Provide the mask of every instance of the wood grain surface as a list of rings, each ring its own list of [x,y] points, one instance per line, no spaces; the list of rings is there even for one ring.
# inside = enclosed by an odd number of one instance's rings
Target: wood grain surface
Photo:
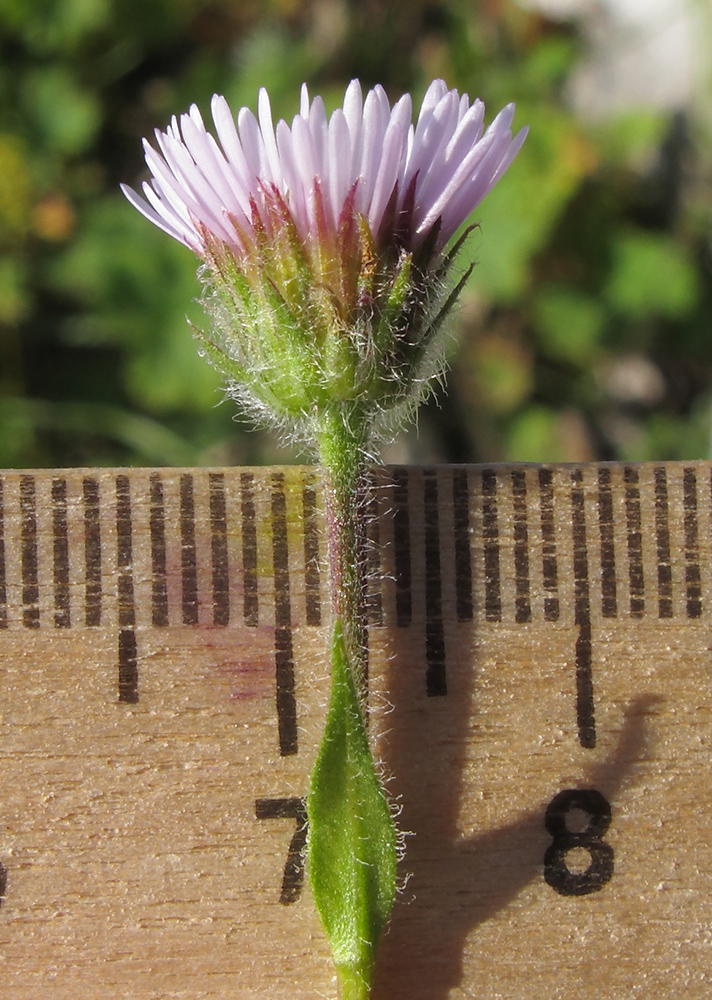
[[[402,887],[380,955],[376,1000],[531,1000],[535,998],[701,1000],[712,995],[712,675],[712,466],[706,463],[643,465],[392,468],[376,471],[368,515],[371,727],[403,831]],[[53,470],[0,473],[0,996],[5,1000],[198,1000],[335,998],[329,955],[302,872],[303,798],[327,699],[328,582],[325,577],[320,491],[314,469]]]

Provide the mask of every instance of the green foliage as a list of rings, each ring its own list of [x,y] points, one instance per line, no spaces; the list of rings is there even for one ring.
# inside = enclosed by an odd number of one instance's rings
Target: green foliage
[[[24,79],[21,94],[22,108],[37,139],[48,151],[64,155],[71,155],[83,152],[91,143],[100,124],[100,109],[95,96],[90,90],[82,87],[66,66],[54,66],[29,72]]]
[[[566,285],[543,287],[533,302],[533,318],[541,351],[545,356],[554,360],[582,366],[595,359],[599,351],[602,333],[606,319],[606,310],[600,300],[584,292]]]
[[[698,278],[695,261],[680,242],[667,235],[624,231],[619,234],[613,245],[613,268],[604,292],[612,307],[633,320],[659,316],[671,319],[681,319],[690,314],[696,305],[699,297]]]
[[[477,247],[478,265],[473,272],[472,285],[476,292],[498,301],[509,302],[521,298],[531,278],[532,258],[548,240],[558,220],[591,166],[593,151],[577,130],[576,125],[561,112],[546,107],[524,106],[518,113],[518,120],[529,122],[531,130],[523,151],[505,181],[496,186],[476,212],[482,231],[481,248]]]
[[[276,116],[292,117],[303,79],[333,107],[351,76],[384,84],[394,100],[407,88],[420,95],[434,75],[487,101],[488,117],[509,100],[517,101],[517,123],[530,123],[531,133],[515,165],[477,211],[480,228],[467,242],[460,273],[475,259],[456,324],[464,347],[455,357],[446,408],[428,407],[420,417],[431,460],[685,457],[708,454],[712,345],[712,259],[709,251],[712,211],[706,194],[712,174],[708,96],[698,95],[699,119],[652,109],[628,110],[595,123],[579,120],[568,101],[569,84],[586,44],[576,25],[554,24],[508,0],[493,4],[463,0],[395,0],[383,5],[293,0],[0,0],[0,464],[36,465],[169,462],[261,461],[275,456],[266,436],[249,435],[221,399],[219,378],[199,357],[185,317],[202,324],[193,255],[141,220],[116,192],[120,180],[135,184],[143,174],[140,139],[196,101],[206,113],[212,91],[223,92],[234,105],[256,105],[257,89],[268,86]],[[622,398],[612,377],[633,351],[656,372],[661,391]]]

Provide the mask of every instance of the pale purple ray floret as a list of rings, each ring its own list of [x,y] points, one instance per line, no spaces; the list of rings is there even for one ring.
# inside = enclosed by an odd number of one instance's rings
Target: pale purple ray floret
[[[360,83],[354,79],[346,90],[343,105],[328,118],[320,96],[310,102],[306,84],[302,87],[300,111],[290,126],[282,120],[274,128],[269,97],[263,88],[259,95],[257,117],[244,106],[235,119],[224,97],[213,96],[211,110],[218,141],[207,131],[196,105],[156,136],[158,152],[144,139],[146,162],[153,176],[150,183],[143,183],[144,198],[125,185],[121,186],[129,201],[152,222],[202,256],[206,231],[241,254],[245,239],[254,237],[256,216],[266,225],[267,212],[260,212],[269,198],[279,195],[291,214],[300,237],[306,246],[324,224],[336,231],[345,208],[364,217],[376,239],[386,214],[407,215],[408,249],[418,248],[439,221],[435,250],[443,247],[504,173],[523,144],[527,128],[512,136],[514,104],[508,104],[484,131],[484,103],[449,89],[443,80],[435,80],[427,90],[415,126],[410,95],[403,96],[392,108],[383,87],[377,86],[363,98]]]

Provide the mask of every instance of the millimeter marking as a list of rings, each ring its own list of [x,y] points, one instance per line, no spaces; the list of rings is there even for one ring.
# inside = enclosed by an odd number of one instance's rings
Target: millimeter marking
[[[662,467],[657,467],[654,472],[655,482],[655,520],[657,557],[658,605],[658,614],[660,619],[673,618],[673,598],[670,538],[668,516],[668,493],[666,468]]]
[[[230,585],[227,534],[227,515],[224,473],[209,472],[208,476],[209,484],[209,496],[211,543],[212,625],[224,627],[228,625],[230,620]]]
[[[426,635],[425,641],[426,663],[426,692],[429,697],[447,695],[447,686],[444,627],[442,613],[442,594],[437,470],[425,469],[424,476],[425,584]]]
[[[502,617],[500,583],[500,550],[497,497],[497,475],[495,469],[489,468],[481,472],[483,538],[484,544],[485,604],[485,616],[487,621],[500,622]]]
[[[544,601],[544,616],[546,621],[557,621],[559,617],[558,577],[557,552],[554,513],[554,498],[553,477],[552,470],[543,468],[538,470],[539,497],[540,503],[540,520],[542,539],[542,571],[545,594]]]
[[[256,517],[254,495],[254,475],[250,472],[242,472],[240,476],[241,503],[242,553],[243,581],[243,615],[245,623],[248,627],[257,627],[259,623],[259,603],[257,573],[257,544]]]
[[[69,548],[67,510],[67,486],[66,479],[54,479],[52,485],[52,515],[54,606],[54,626],[60,628],[67,628],[71,626],[71,616],[69,578]]]
[[[150,478],[150,517],[149,526],[151,546],[151,591],[152,625],[161,628],[169,625],[167,578],[164,492],[161,476],[157,473],[153,473]]]
[[[642,618],[645,611],[645,582],[643,560],[643,545],[641,507],[638,469],[628,466],[624,470],[628,568],[629,596],[629,608],[631,616],[635,618]]]
[[[133,572],[133,533],[131,503],[131,484],[128,475],[119,475],[116,479],[116,520],[117,542],[118,592],[118,616],[120,628],[118,650],[119,673],[118,682],[118,696],[121,703],[136,704],[139,700],[138,679],[138,655],[135,631],[136,617]]]
[[[531,619],[527,508],[527,494],[526,475],[523,469],[514,469],[511,474],[511,478],[514,507],[514,552],[516,596],[515,601],[515,619],[518,624],[528,623]]]
[[[99,483],[95,478],[85,477],[82,483],[84,511],[85,589],[85,624],[89,627],[97,627],[101,625],[102,609],[102,557]]]
[[[366,593],[365,598],[367,624],[374,626],[383,626],[383,607],[380,576],[381,572],[380,533],[379,506],[376,491],[376,479],[372,474],[368,479],[366,484],[367,494],[365,535]],[[366,635],[368,640],[368,631]]]
[[[197,556],[195,530],[195,511],[193,475],[186,473],[180,477],[180,514],[181,560],[182,620],[184,625],[197,625],[199,620],[197,563]]]
[[[683,476],[683,498],[684,520],[685,554],[686,611],[687,617],[695,619],[700,617],[702,612],[701,591],[701,580],[699,560],[697,501],[697,482],[694,468],[685,468]]]
[[[592,669],[592,646],[589,579],[583,477],[580,468],[571,471],[571,491],[574,581],[575,589],[575,624],[580,628],[576,644],[576,680],[577,702],[576,707],[579,741],[582,747],[594,749],[596,742]]]
[[[307,625],[317,626],[321,624],[321,591],[319,537],[316,484],[314,473],[306,473],[302,493],[302,505],[304,529],[303,543],[304,549],[306,616]]]
[[[116,480],[116,516],[117,548],[119,628],[134,628],[136,621],[135,616],[133,570],[133,549],[130,478],[126,475],[119,475]]]
[[[272,517],[272,543],[274,582],[275,656],[279,751],[282,756],[295,754],[298,748],[291,608],[289,552],[287,525],[287,508],[283,473],[273,473],[272,480],[271,513]]]
[[[455,563],[456,611],[458,621],[471,621],[473,616],[472,579],[472,569],[468,472],[466,468],[454,468],[452,494],[453,500],[453,519]]]
[[[411,553],[409,499],[409,482],[407,470],[403,468],[395,468],[392,473],[393,489],[393,543],[395,570],[396,625],[400,628],[408,627],[412,620]]]
[[[611,484],[611,468],[605,466],[598,469],[598,518],[601,555],[601,586],[602,614],[604,618],[615,618],[617,614],[617,591],[614,534],[613,499]]]
[[[22,533],[21,555],[22,563],[22,585],[23,623],[28,628],[38,628],[40,624],[38,566],[36,500],[35,479],[29,475],[23,475],[20,482],[20,498]]]

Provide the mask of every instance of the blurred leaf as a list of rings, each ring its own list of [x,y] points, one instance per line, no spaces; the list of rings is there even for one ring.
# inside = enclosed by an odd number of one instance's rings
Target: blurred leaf
[[[594,457],[585,424],[577,412],[571,409],[557,410],[537,404],[528,408],[514,419],[509,428],[506,456],[507,460],[546,463],[580,461],[590,461]]]
[[[584,366],[595,357],[600,347],[600,337],[606,317],[605,307],[596,299],[569,286],[547,287],[537,294],[534,300],[534,317],[540,343],[545,353],[551,358]]]
[[[123,7],[129,0],[0,0],[0,22],[22,39],[32,53],[44,56],[54,53],[74,50],[85,36],[107,26],[115,12],[116,6]],[[143,6],[146,11],[156,0],[146,0]]]
[[[610,120],[597,124],[596,135],[600,143],[601,151],[609,162],[621,164],[642,170],[649,167],[652,159],[657,156],[659,148],[669,124],[670,112],[653,109],[636,109],[618,115]]]
[[[477,404],[497,414],[505,414],[516,410],[529,396],[533,388],[532,354],[516,339],[505,335],[494,334],[478,338],[466,349],[458,366],[460,372],[471,384],[471,393]]]
[[[537,94],[546,94],[563,81],[572,67],[576,54],[576,41],[571,35],[544,35],[530,51],[522,69],[522,83],[525,88]]]
[[[557,444],[557,411],[541,406],[529,408],[514,421],[510,429],[507,452],[508,459],[515,461],[548,462],[560,460]]]
[[[70,45],[83,36],[104,26],[109,21],[115,0],[60,0],[55,5],[55,28],[62,41],[66,45]]]
[[[477,263],[469,285],[488,299],[510,301],[523,292],[529,282],[529,269],[532,256],[542,249],[563,210],[583,178],[595,165],[595,151],[566,116],[554,109],[528,107],[517,112],[516,125],[530,123],[530,133],[513,167],[476,210],[474,218],[481,223],[481,240],[473,238],[472,245],[477,252]]]
[[[219,376],[199,358],[186,317],[190,316],[198,326],[203,319],[202,311],[193,299],[200,292],[195,276],[197,261],[191,252],[146,223],[119,194],[91,207],[80,234],[69,250],[58,258],[51,271],[52,287],[74,295],[84,305],[80,318],[65,325],[65,336],[70,343],[88,345],[116,345],[126,349],[125,383],[136,405],[156,414],[172,410],[201,411],[211,410],[221,400]]]
[[[258,89],[263,86],[269,91],[275,123],[281,117],[291,122],[293,115],[298,112],[299,88],[313,73],[317,60],[305,45],[295,45],[294,38],[286,31],[268,22],[262,24],[251,33],[240,46],[239,72],[235,73],[224,94],[233,108],[247,106],[256,110]],[[339,84],[338,88],[341,102],[343,96],[343,87]]]
[[[621,459],[631,461],[680,461],[710,458],[710,433],[711,425],[709,399],[704,399],[701,406],[696,407],[690,419],[663,412],[655,412],[643,423],[639,425],[637,435],[631,437],[621,448]]]
[[[20,262],[12,257],[1,257],[0,262],[0,324],[14,325],[26,317],[29,307],[26,282],[26,276]]]
[[[641,231],[627,231],[614,242],[613,259],[613,270],[605,290],[606,296],[611,305],[621,313],[633,319],[643,319],[657,314],[670,319],[679,319],[690,313],[696,304],[699,296],[698,280],[694,261],[685,247],[670,236]]]
[[[47,430],[57,434],[84,435],[88,437],[105,436],[114,439],[135,452],[139,460],[148,464],[173,465],[196,465],[197,453],[190,444],[156,421],[115,407],[80,403],[53,403],[48,401],[11,397],[0,400],[0,426],[28,431]]]
[[[18,136],[6,133],[0,135],[0,244],[5,244],[26,233],[28,223],[31,193],[28,164],[28,154],[24,144]]]
[[[37,69],[28,74],[23,85],[23,104],[31,120],[39,132],[42,141],[51,149],[64,154],[75,154],[84,150],[92,140],[100,124],[100,110],[96,96],[90,91],[82,87],[71,72],[63,65]]]
[[[23,399],[18,397],[0,397],[0,468],[9,468],[28,467],[34,464],[35,453],[34,448],[34,435],[32,422],[25,411]]]

